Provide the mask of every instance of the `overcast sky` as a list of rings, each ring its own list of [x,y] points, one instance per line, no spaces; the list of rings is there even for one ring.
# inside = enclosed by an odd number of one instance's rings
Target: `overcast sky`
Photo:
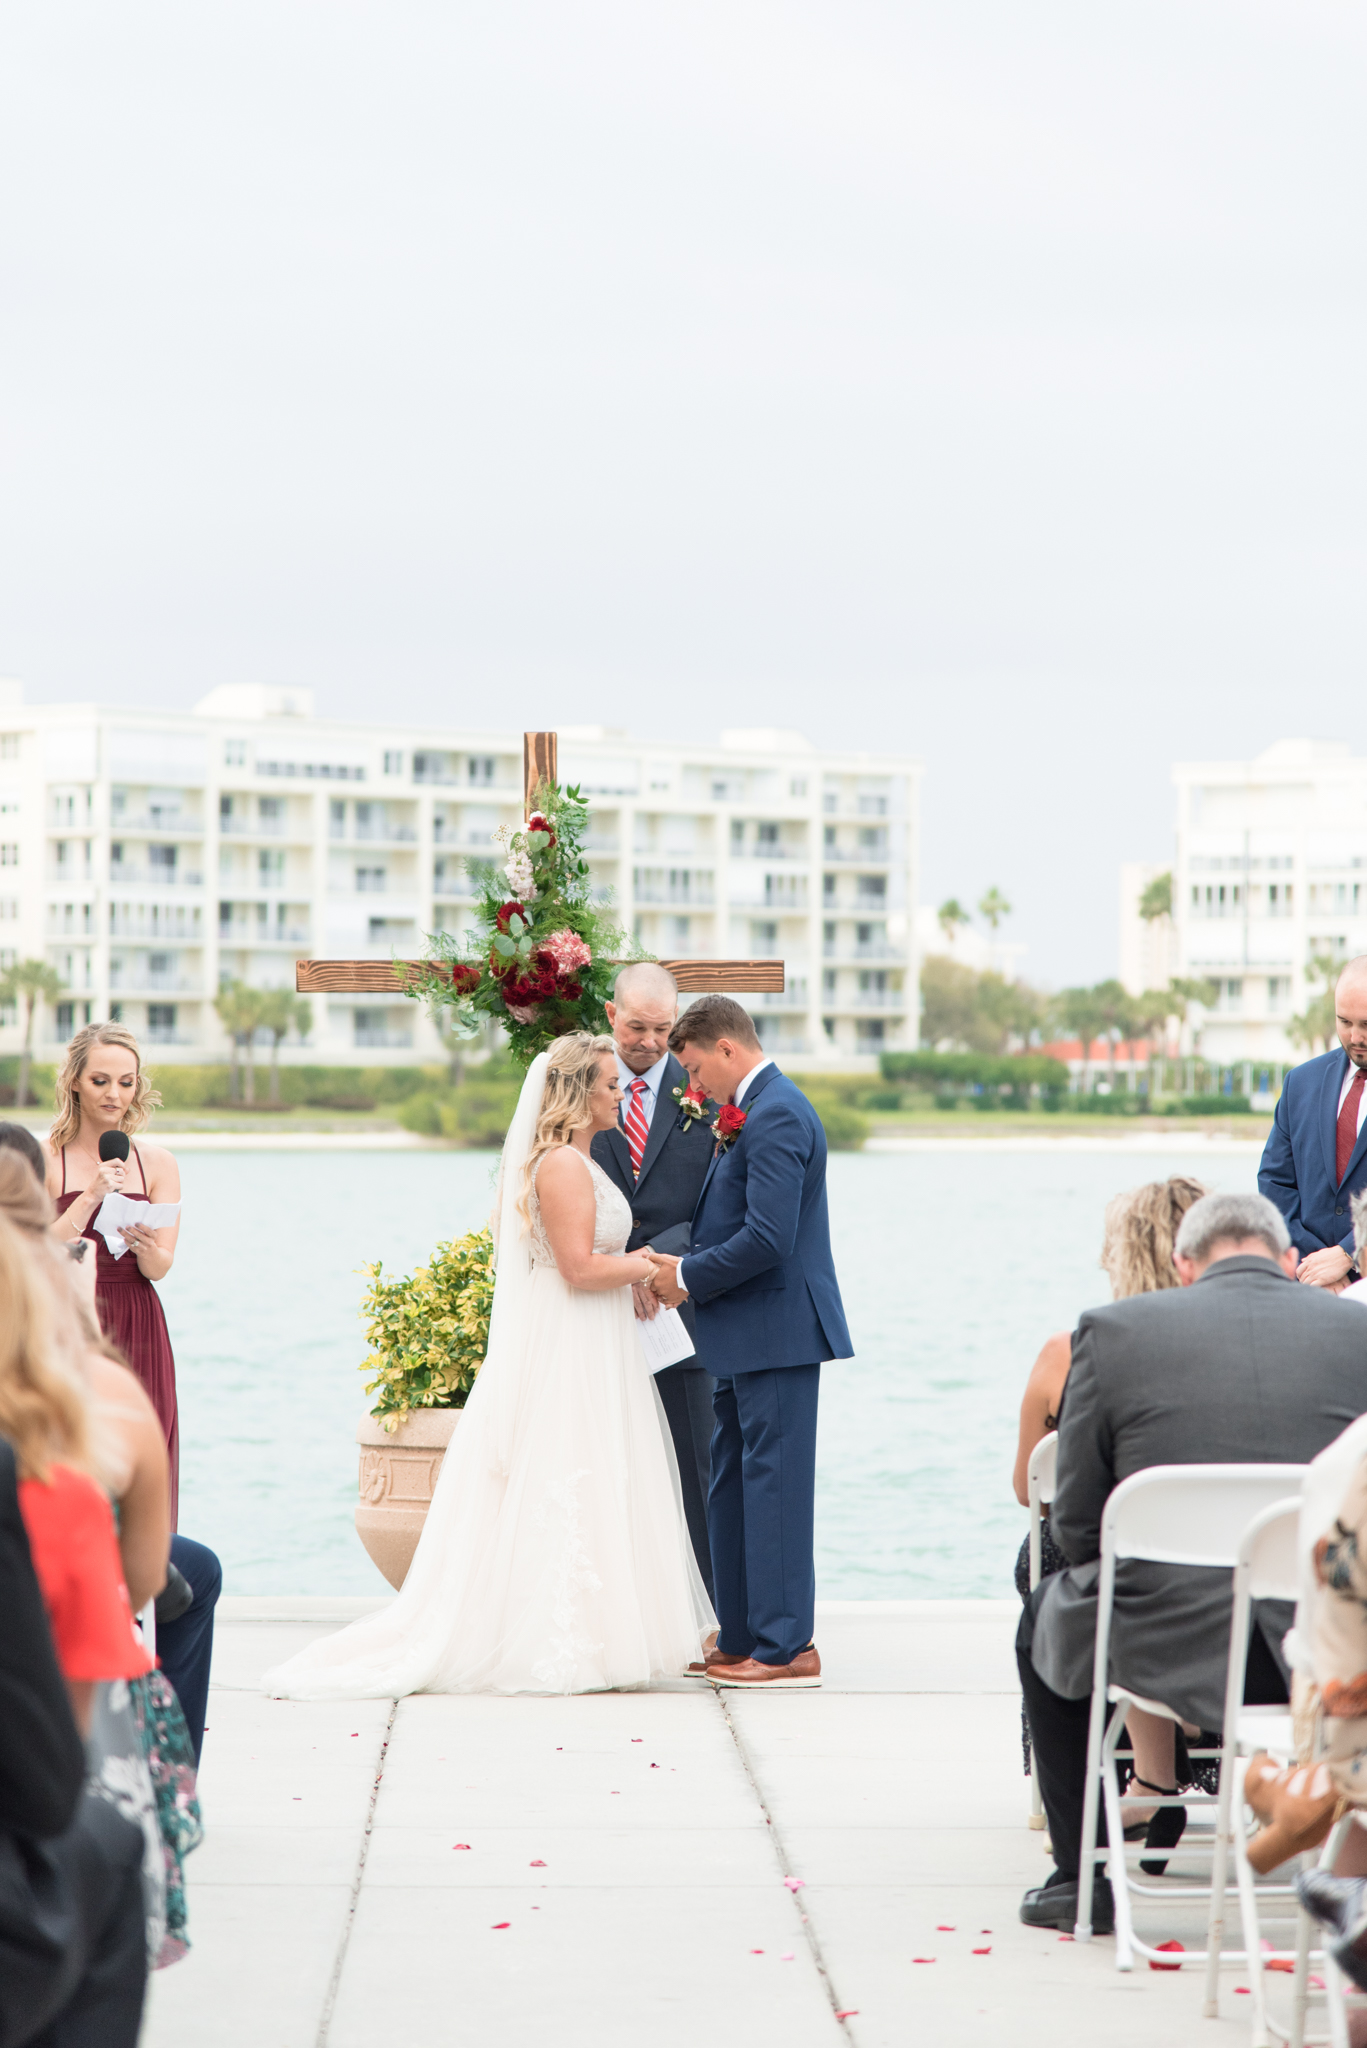
[[[688,0],[498,0],[12,4],[0,6],[0,660],[34,697],[185,707],[221,680],[304,683],[333,714],[545,725],[606,720],[648,735],[713,736],[723,725],[794,724],[819,743],[912,751],[925,760],[924,895],[1008,893],[1028,973],[1055,984],[1115,971],[1117,863],[1169,854],[1172,759],[1245,754],[1288,732],[1353,738],[1364,708],[1366,20],[1362,6],[1310,0],[933,0]]]

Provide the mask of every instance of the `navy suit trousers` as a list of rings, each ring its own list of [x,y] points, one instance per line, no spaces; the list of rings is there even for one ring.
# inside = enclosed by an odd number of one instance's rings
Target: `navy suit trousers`
[[[820,1365],[814,1364],[734,1374],[715,1383],[708,1522],[721,1650],[772,1665],[786,1665],[813,1641],[815,1582],[813,1550],[814,1478]]]
[[[202,1749],[213,1646],[214,1610],[221,1590],[222,1576],[219,1558],[207,1547],[177,1534],[171,1540],[171,1560],[191,1584],[195,1598],[181,1618],[157,1627],[157,1652],[164,1674],[176,1693],[188,1726],[198,1765]]]

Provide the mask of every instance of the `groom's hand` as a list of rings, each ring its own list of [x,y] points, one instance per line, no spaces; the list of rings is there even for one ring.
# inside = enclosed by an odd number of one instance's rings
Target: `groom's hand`
[[[664,1306],[676,1309],[687,1297],[686,1292],[677,1285],[677,1268],[680,1262],[677,1256],[650,1253],[655,1265],[649,1283],[653,1293]]]

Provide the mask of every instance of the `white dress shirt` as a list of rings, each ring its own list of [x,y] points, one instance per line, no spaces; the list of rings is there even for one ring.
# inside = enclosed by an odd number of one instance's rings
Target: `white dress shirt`
[[[754,1079],[767,1068],[774,1065],[772,1058],[765,1057],[756,1064],[742,1079],[738,1084],[733,1097],[734,1105],[739,1108],[744,1096]],[[688,1290],[684,1275],[684,1260],[681,1259],[676,1269],[676,1282],[686,1295]]]
[[[1337,1113],[1341,1113],[1350,1089],[1360,1070],[1353,1063],[1350,1059],[1340,1093]],[[1356,1134],[1361,1134],[1367,1115],[1367,1086],[1365,1086],[1358,1100]]]
[[[630,1088],[638,1080],[645,1081],[646,1087],[639,1098],[641,1112],[648,1130],[652,1123],[659,1091],[667,1071],[670,1054],[666,1051],[657,1062],[642,1074],[638,1075],[625,1064],[619,1052],[617,1056],[618,1076],[623,1093],[622,1113],[624,1117]]]

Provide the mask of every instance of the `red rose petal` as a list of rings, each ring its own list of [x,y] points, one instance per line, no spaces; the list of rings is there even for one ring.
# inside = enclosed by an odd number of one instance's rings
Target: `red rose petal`
[[[1249,1987],[1243,1986],[1233,1986],[1235,1995],[1251,1995]],[[1159,1966],[1162,1967],[1173,1967],[1171,1966]]]
[[[459,1842],[453,1845],[453,1850],[469,1850],[471,1845],[464,1842]]]
[[[956,1931],[955,1925],[940,1922],[937,1926],[936,1931]]]
[[[761,1948],[752,1948],[750,1952],[753,1955],[762,1955],[765,1951]]]
[[[916,1956],[912,1958],[913,1964],[932,1964],[936,1961],[936,1957]]]
[[[634,1744],[638,1744],[643,1743],[643,1738],[631,1738],[631,1742]]]
[[[492,1923],[492,1931],[500,1931],[510,1928],[510,1922]]]
[[[975,1955],[988,1955],[992,1952],[990,1947],[978,1947],[973,1949],[972,1952]]]
[[[858,2015],[859,2009],[847,2009],[836,2012],[836,2018],[841,2021]]]
[[[1184,1945],[1179,1941],[1172,1940],[1156,1945],[1161,1952],[1174,1953],[1184,1953]],[[1149,1964],[1150,1969],[1156,1971],[1171,1971],[1181,1969],[1179,1964],[1164,1964],[1156,1962],[1150,1959]]]
[[[544,1860],[540,1859],[533,1859],[528,1867],[537,1868],[543,1868],[548,1867]]]

